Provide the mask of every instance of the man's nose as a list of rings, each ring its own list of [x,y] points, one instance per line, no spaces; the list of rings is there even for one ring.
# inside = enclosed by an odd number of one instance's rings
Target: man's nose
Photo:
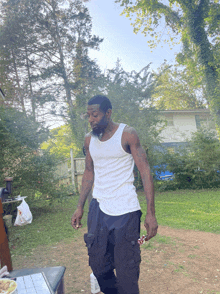
[[[90,124],[93,120],[92,115],[91,117],[90,115],[88,119],[88,120]]]

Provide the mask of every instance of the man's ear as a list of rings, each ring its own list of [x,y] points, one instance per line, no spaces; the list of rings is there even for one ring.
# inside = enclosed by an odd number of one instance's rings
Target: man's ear
[[[106,112],[106,116],[109,118],[110,118],[112,113],[112,109],[109,108]]]

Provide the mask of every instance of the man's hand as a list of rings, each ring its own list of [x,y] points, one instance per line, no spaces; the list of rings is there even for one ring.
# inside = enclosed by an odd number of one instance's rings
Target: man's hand
[[[145,239],[145,241],[147,241],[154,237],[155,235],[156,237],[158,226],[157,222],[156,217],[150,214],[147,214],[146,216],[144,225],[147,231],[147,235]]]
[[[78,207],[74,213],[71,219],[71,224],[74,229],[77,229],[82,227],[81,221],[83,214],[84,211],[83,210],[81,207]]]

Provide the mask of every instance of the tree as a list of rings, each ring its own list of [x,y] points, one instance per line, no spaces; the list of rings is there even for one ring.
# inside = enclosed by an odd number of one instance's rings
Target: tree
[[[167,110],[171,109],[174,110],[189,109],[204,108],[207,104],[204,91],[204,85],[202,80],[195,82],[195,77],[190,74],[186,68],[174,67],[170,66],[165,63],[159,68],[158,73],[159,71],[158,83],[154,93],[152,97],[152,104],[158,109]]]
[[[209,105],[212,112],[215,116],[218,126],[220,126],[220,110],[219,67],[220,62],[219,57],[219,49],[220,41],[219,37],[220,27],[220,5],[218,0],[193,0],[189,1],[181,0],[163,2],[158,0],[152,1],[144,1],[138,0],[134,1],[122,0],[116,0],[124,7],[124,13],[128,17],[137,16],[134,22],[135,32],[141,30],[146,35],[148,34],[157,41],[161,39],[158,35],[158,28],[162,23],[163,30],[160,34],[161,36],[165,29],[170,30],[170,38],[172,42],[176,36],[179,35],[183,45],[183,49],[182,54],[178,56],[178,60],[182,59],[188,67],[194,65],[194,71],[202,70],[205,78]]]
[[[150,68],[150,64],[145,67],[139,72],[131,71],[133,72],[127,72],[121,67],[119,59],[112,70],[107,71],[104,81],[100,89],[96,94],[103,94],[107,96],[112,103],[113,110],[112,115],[112,119],[116,122],[122,122],[134,127],[137,131],[143,147],[149,152],[153,152],[155,144],[159,144],[159,137],[160,130],[156,129],[156,125],[159,121],[158,111],[154,107],[150,107],[151,102],[151,97],[154,92],[157,82],[157,76],[152,74],[149,69]],[[152,159],[153,155],[149,157]]]
[[[218,188],[220,184],[220,144],[216,134],[209,129],[200,129],[199,131],[195,132],[189,142],[188,147],[183,149],[180,147],[178,152],[172,153],[167,152],[165,156],[165,161],[167,165],[167,169],[174,174],[174,179],[165,184],[165,188],[174,189],[191,189],[214,188]]]
[[[18,97],[24,97],[21,103],[23,111],[31,105],[33,117],[39,120],[43,115],[48,113],[48,108],[52,106],[52,113],[56,113],[58,109],[64,117],[70,118],[72,125],[76,125],[77,116],[76,89],[76,77],[74,74],[74,67],[80,54],[78,54],[79,49],[83,51],[81,55],[84,66],[88,65],[89,73],[93,67],[92,63],[88,57],[88,49],[97,49],[102,39],[91,35],[91,31],[92,25],[88,10],[81,0],[76,0],[72,1],[68,0],[41,0],[37,1],[31,0],[20,0],[18,1],[6,0],[1,5],[0,48],[0,53],[1,63],[5,64],[4,71],[6,72],[8,80],[12,79]]]
[[[73,137],[70,126],[68,125],[64,125],[62,126],[51,130],[50,133],[48,140],[42,143],[41,145],[41,149],[43,150],[47,150],[52,154],[56,155],[58,158],[63,159],[70,158],[70,150],[72,147],[73,151],[73,155],[74,157],[78,154],[79,150],[77,147],[76,143],[74,142]]]
[[[75,116],[74,120],[68,118],[67,122],[70,126],[74,137],[75,137],[76,141],[78,147],[81,148],[83,144],[85,135],[88,131],[88,124],[82,119],[83,115],[86,111],[87,106],[87,102],[99,89],[103,82],[103,75],[100,70],[96,63],[88,58],[88,53],[83,46],[81,41],[78,41],[76,48],[76,55],[73,66],[73,82],[70,82],[70,86],[74,97],[75,97]]]
[[[5,76],[4,80],[8,82],[11,81],[11,86],[9,89],[5,88],[7,100],[12,100],[17,108],[21,108],[24,113],[26,111],[26,107],[31,108],[32,115],[35,121],[36,119],[36,110],[38,101],[36,95],[40,96],[35,87],[37,82],[33,80],[33,74],[38,68],[40,59],[37,55],[39,34],[37,34],[35,18],[35,11],[39,11],[39,5],[33,6],[30,1],[3,1],[1,4],[1,15],[2,23],[0,29],[0,49],[1,67]],[[9,91],[13,88],[13,92]]]
[[[29,196],[28,200],[31,201],[35,199],[36,194],[40,195],[44,199],[48,196],[50,196],[52,200],[67,195],[65,189],[59,189],[56,174],[58,159],[53,155],[46,151],[39,152],[39,148],[42,142],[46,141],[48,137],[48,130],[44,127],[42,123],[36,123],[31,116],[28,116],[24,113],[8,107],[0,107],[0,183],[4,183],[4,178],[9,176],[13,178],[13,196],[22,195],[27,195]]]

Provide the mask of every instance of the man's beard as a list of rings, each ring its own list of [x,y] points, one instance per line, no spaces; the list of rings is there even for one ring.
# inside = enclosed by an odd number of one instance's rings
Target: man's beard
[[[108,124],[107,120],[105,116],[103,116],[103,117],[98,124],[93,130],[92,128],[92,135],[100,138],[102,137],[102,135],[104,132]]]

